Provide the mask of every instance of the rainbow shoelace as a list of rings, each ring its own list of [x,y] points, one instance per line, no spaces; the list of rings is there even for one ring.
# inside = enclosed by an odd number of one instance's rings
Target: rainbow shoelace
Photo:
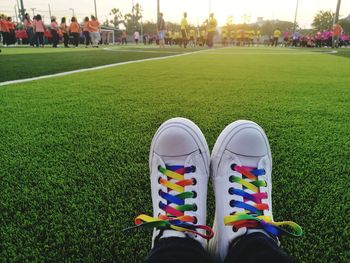
[[[185,215],[185,211],[196,211],[197,207],[196,204],[186,204],[184,199],[192,198],[196,198],[197,193],[193,191],[189,192],[184,190],[186,186],[197,184],[195,178],[189,179],[185,179],[184,174],[196,172],[194,166],[189,167],[179,166],[169,166],[163,167],[159,166],[158,171],[167,177],[167,179],[159,177],[159,183],[167,188],[167,192],[160,190],[158,195],[167,201],[166,204],[160,201],[159,204],[159,208],[165,212],[164,214],[159,214],[157,218],[142,214],[135,218],[136,227],[141,226],[160,229],[171,229],[182,232],[188,232],[202,237],[206,239],[212,238],[214,234],[210,227],[202,225],[197,225],[197,218],[194,216]],[[200,232],[197,230],[205,230],[206,234]],[[169,194],[170,191],[176,194]]]
[[[232,175],[229,182],[243,185],[243,189],[249,189],[253,194],[246,192],[248,191],[232,188],[229,189],[229,194],[243,197],[243,201],[231,200],[230,205],[232,207],[236,207],[244,209],[244,212],[237,212],[224,218],[224,224],[226,225],[233,226],[234,230],[237,230],[243,227],[257,229],[259,228],[264,230],[269,234],[274,236],[287,235],[299,237],[303,232],[301,227],[297,224],[291,221],[273,222],[271,216],[264,216],[264,210],[269,210],[268,204],[262,203],[262,199],[268,199],[267,193],[260,192],[259,188],[267,186],[267,182],[258,178],[266,174],[264,169],[258,169],[251,167],[234,165],[230,166],[232,170],[241,174],[242,178]],[[253,205],[246,203],[250,201],[254,203]]]

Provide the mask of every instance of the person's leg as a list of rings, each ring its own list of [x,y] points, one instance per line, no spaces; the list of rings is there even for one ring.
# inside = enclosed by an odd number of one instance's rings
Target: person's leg
[[[171,238],[162,239],[156,243],[154,247],[150,253],[145,260],[144,263],[165,263],[163,262],[172,263],[179,263],[177,262],[186,263],[192,263],[196,262],[205,263],[210,263],[212,262],[210,257],[206,251],[200,243],[196,241],[191,238],[184,238],[175,237]]]
[[[292,261],[288,255],[279,247],[275,240],[274,240],[262,233],[254,233],[252,234],[243,236],[243,237],[230,244],[229,251],[224,262],[225,263],[253,263],[257,262],[262,263],[269,263],[273,262],[286,263],[291,263]]]
[[[209,150],[204,136],[198,127],[191,121],[181,118],[175,118],[163,123],[153,138],[150,151],[150,166],[151,188],[153,208],[153,217],[142,215],[138,216],[135,221],[138,226],[154,228],[152,242],[153,248],[145,261],[154,263],[161,262],[209,262],[210,258],[205,251],[207,240],[213,236],[212,229],[206,226],[206,210],[207,188],[209,176]]]
[[[38,32],[38,36],[39,44],[40,46],[44,46],[44,33],[42,32]]]
[[[212,151],[211,166],[211,173],[216,201],[216,207],[214,225],[215,236],[209,243],[209,250],[212,256],[227,263],[236,262],[253,262],[257,259],[264,262],[290,262],[289,258],[284,254],[278,246],[278,236],[283,235],[302,236],[302,228],[293,222],[273,222],[271,191],[272,193],[272,158],[268,139],[263,129],[254,122],[241,120],[233,123],[226,127],[218,138]]]

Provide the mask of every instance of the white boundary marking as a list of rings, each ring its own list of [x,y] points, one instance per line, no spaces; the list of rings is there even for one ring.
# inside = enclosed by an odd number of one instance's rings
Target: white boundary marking
[[[173,55],[160,57],[143,59],[130,61],[121,62],[110,64],[94,67],[75,70],[64,72],[52,74],[41,76],[30,78],[0,82],[0,87],[3,86],[17,84],[29,82],[55,77],[59,77],[73,74],[103,69],[121,66],[129,64],[140,63],[150,61],[162,60],[177,57],[185,56],[201,52],[206,50],[200,50],[198,51],[190,52]]]
[[[160,51],[152,50],[140,50],[120,49],[114,48],[116,49],[110,48],[104,48],[105,51],[120,52],[128,52],[133,53],[131,52],[140,53],[155,53],[159,54],[161,53],[168,54],[166,53],[173,54],[181,54],[185,52],[164,51],[158,50]]]

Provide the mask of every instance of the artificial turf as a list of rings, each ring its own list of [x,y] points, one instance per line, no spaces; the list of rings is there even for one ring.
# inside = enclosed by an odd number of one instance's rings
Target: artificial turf
[[[349,179],[350,163],[350,91],[349,58],[300,50],[247,49],[231,48],[203,52],[186,56],[136,64],[9,86],[0,88],[0,170],[0,258],[5,261],[22,262],[28,261],[45,262],[72,261],[99,262],[138,262],[147,255],[151,244],[151,232],[146,230],[122,232],[123,228],[133,225],[133,218],[141,213],[152,214],[148,165],[148,156],[151,139],[160,124],[169,118],[179,116],[190,118],[197,123],[204,133],[211,149],[223,128],[236,119],[249,119],[258,123],[265,129],[271,144],[273,159],[273,206],[275,220],[293,220],[304,228],[304,236],[300,238],[282,238],[282,247],[298,262],[348,262],[350,258],[350,209],[350,183]],[[212,224],[214,211],[213,192],[209,190],[208,224]]]
[[[0,82],[19,79],[28,78],[63,72],[84,68],[89,68],[97,66],[128,61],[144,59],[156,57],[170,56],[176,54],[181,54],[190,50],[175,48],[170,49],[146,48],[133,46],[111,47],[95,49],[91,48],[87,49],[83,47],[77,49],[73,48],[68,49],[62,48],[55,49],[51,48],[9,48],[3,49],[0,57],[1,61],[0,66]]]

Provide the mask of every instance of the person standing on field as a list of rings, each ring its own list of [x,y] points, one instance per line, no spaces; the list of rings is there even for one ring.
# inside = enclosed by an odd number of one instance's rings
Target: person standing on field
[[[273,36],[275,37],[273,37],[272,46],[273,46],[277,47],[279,39],[282,33],[281,32],[279,28],[277,28],[274,32]]]
[[[139,41],[140,35],[138,31],[135,31],[133,37],[134,35],[134,40],[136,44],[137,46]]]
[[[42,47],[44,47],[44,33],[46,29],[41,17],[42,16],[38,14],[36,17],[36,18],[33,23],[33,26],[35,34],[35,42],[37,47],[39,47],[39,45]]]
[[[85,47],[88,48],[88,46],[89,46],[91,42],[90,31],[90,22],[89,17],[85,17],[83,25],[83,33],[85,40]]]
[[[214,16],[214,13],[211,13],[208,22],[208,27],[207,44],[209,48],[212,48],[214,43],[214,41],[213,41],[216,30],[217,25],[217,21]]]
[[[338,48],[339,46],[340,38],[343,32],[343,29],[339,23],[336,23],[333,28],[333,40],[332,47],[334,48]]]
[[[50,31],[52,36],[52,38],[53,48],[57,48],[59,42],[59,38],[58,29],[59,29],[58,25],[56,21],[56,17],[52,16],[51,19]]]
[[[91,17],[90,26],[91,35],[92,45],[93,47],[97,47],[98,48],[100,40],[101,40],[100,31],[100,24],[96,17],[92,15]]]
[[[159,42],[160,48],[164,48],[165,46],[165,22],[163,17],[163,13],[160,13],[159,15],[158,24],[159,40]]]
[[[64,46],[65,48],[69,48],[68,44],[69,40],[68,29],[69,31],[69,29],[66,23],[66,19],[64,16],[61,20],[60,29],[63,35],[64,41]]]
[[[185,49],[187,46],[188,39],[187,38],[187,29],[188,25],[187,18],[187,14],[186,11],[183,15],[183,17],[181,21],[181,26],[182,42]]]
[[[29,44],[32,48],[34,45],[34,38],[33,21],[31,19],[29,14],[27,13],[26,12],[24,19],[24,23],[25,29],[27,33],[29,40]]]
[[[76,17],[72,17],[71,19],[71,23],[69,27],[69,31],[70,33],[73,37],[73,45],[77,48],[79,44],[80,30],[80,26],[78,22],[77,21]]]

